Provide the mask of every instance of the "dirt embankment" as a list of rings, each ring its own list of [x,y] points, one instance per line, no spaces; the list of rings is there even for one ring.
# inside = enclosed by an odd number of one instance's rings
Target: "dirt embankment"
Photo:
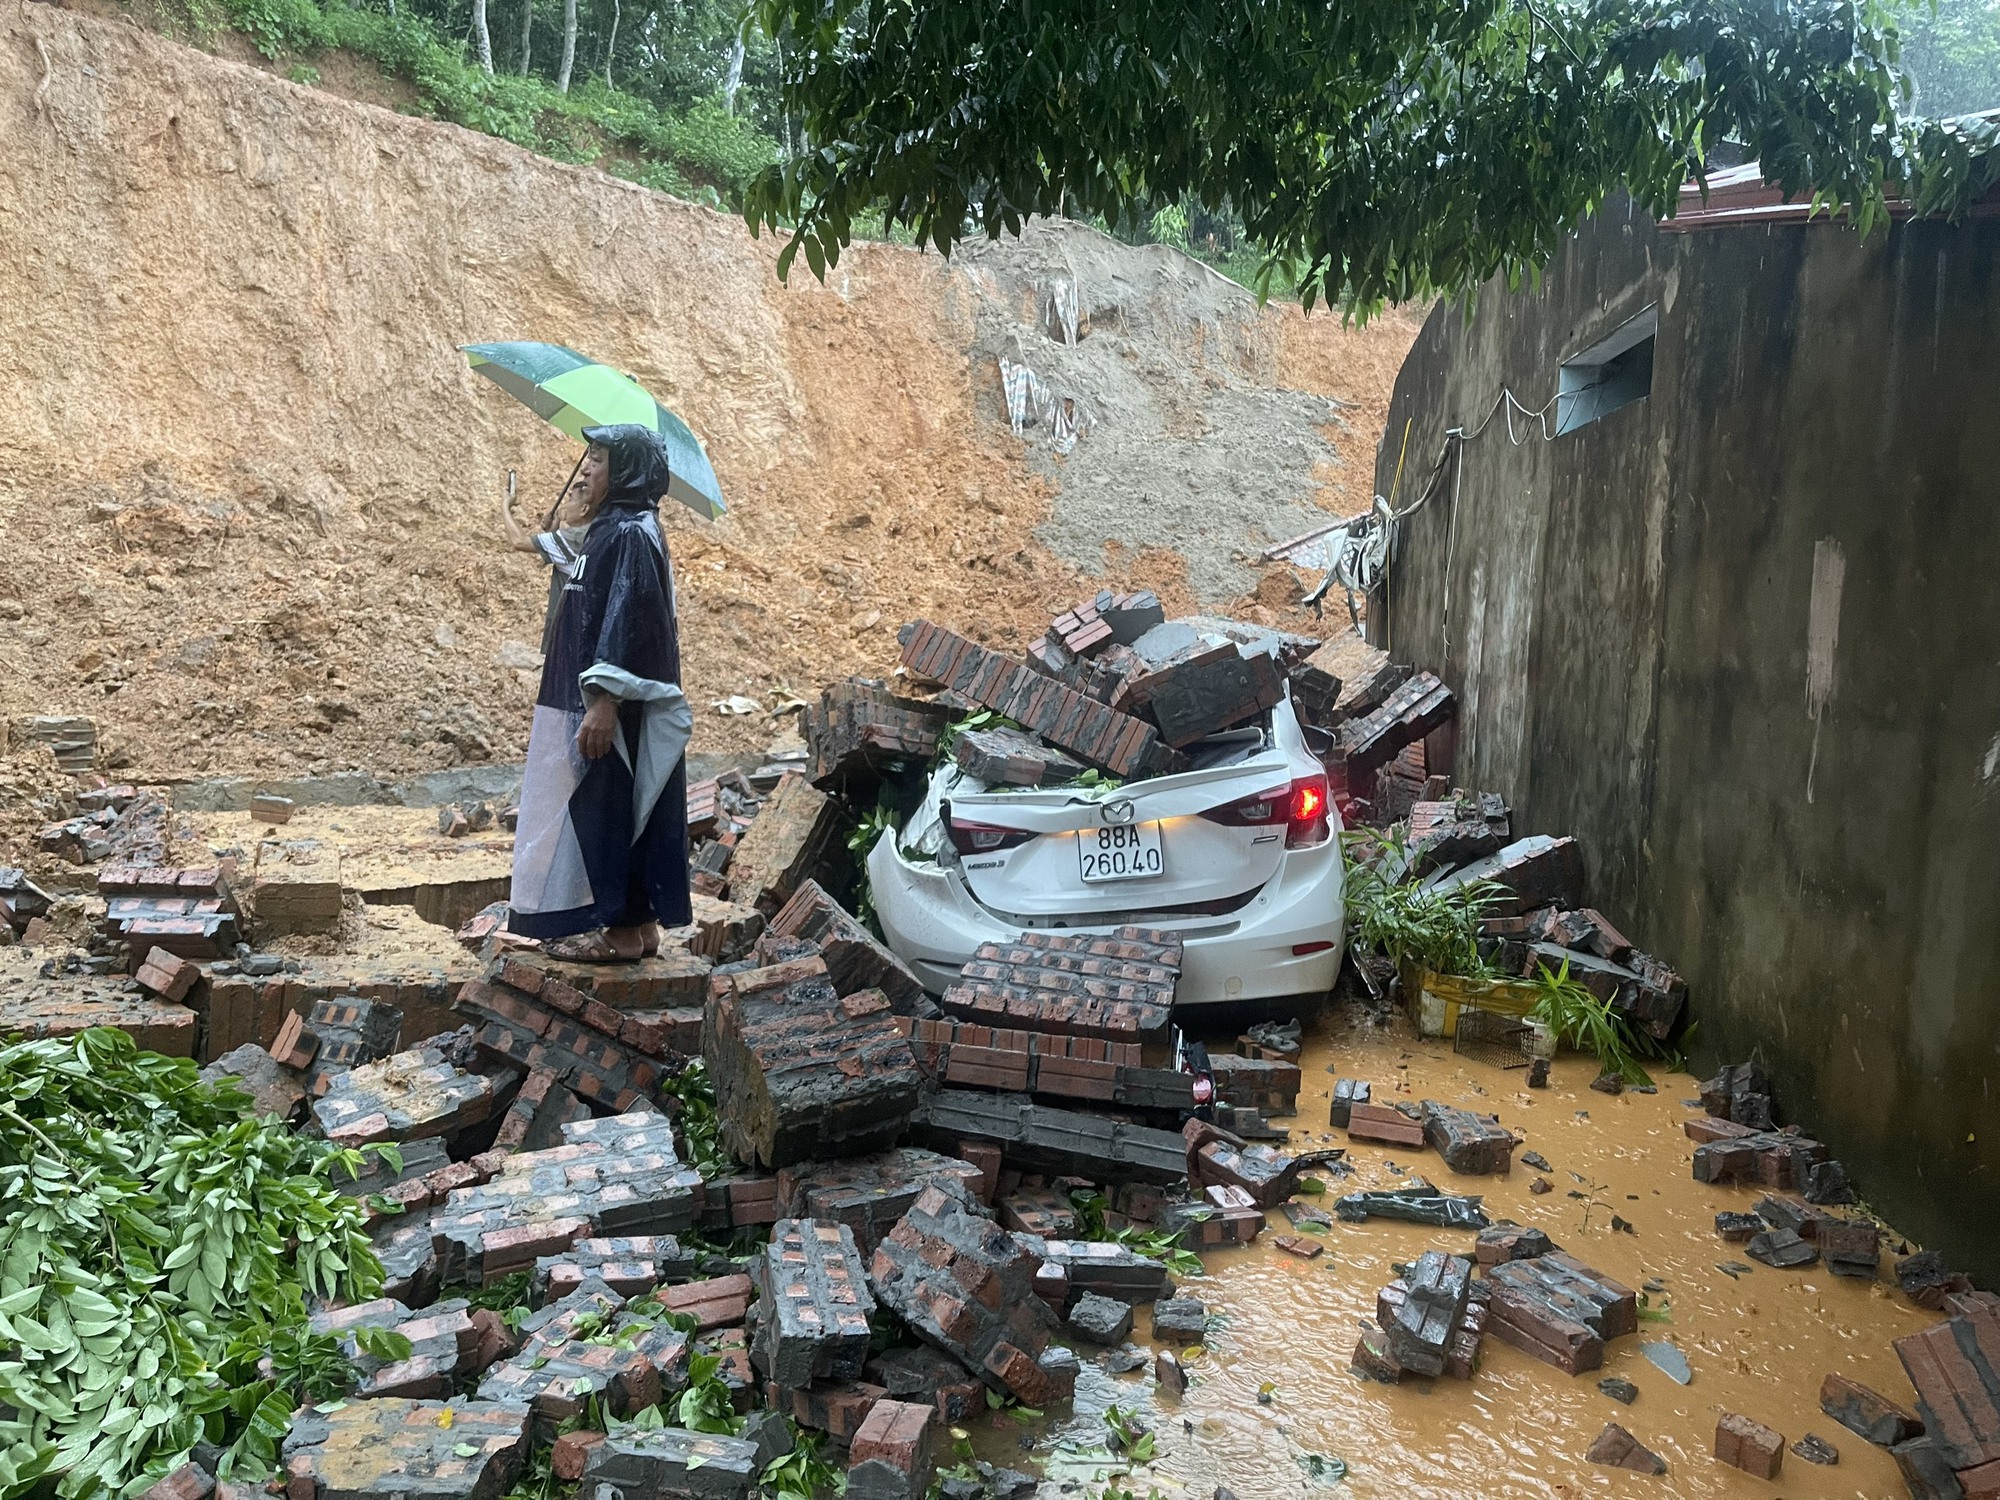
[[[300,87],[117,22],[31,5],[0,10],[0,349],[0,527],[11,556],[0,576],[0,713],[87,712],[134,769],[153,776],[372,768],[386,773],[520,754],[534,677],[511,663],[539,634],[544,575],[498,543],[497,509],[512,467],[526,502],[544,503],[575,457],[572,446],[466,369],[456,345],[511,336],[567,343],[627,368],[704,436],[733,509],[721,525],[675,520],[698,747],[761,746],[781,725],[708,713],[711,701],[893,666],[895,624],[934,611],[1016,646],[1105,566],[1160,587],[1179,605],[1260,582],[1233,553],[1262,544],[1274,521],[1364,504],[1383,403],[1415,323],[1396,317],[1359,333],[1203,283],[1231,329],[1226,349],[1135,322],[1120,360],[1147,386],[1172,371],[1177,448],[1098,429],[1069,471],[1008,432],[994,357],[993,276],[1003,275],[1032,337],[1037,246],[992,248],[958,266],[890,246],[857,247],[828,280],[775,281],[773,243],[753,241],[736,220],[487,138]],[[1045,241],[1088,251],[1099,299],[1157,306],[1184,270],[1064,225]],[[1214,523],[1169,533],[1104,496],[1191,485],[1172,455],[1199,450]],[[1270,463],[1270,429],[1215,420],[1201,392],[1286,416],[1286,463]],[[1271,578],[1253,606],[1294,622],[1289,579]],[[1255,518],[1245,524],[1231,475],[1255,470]]]

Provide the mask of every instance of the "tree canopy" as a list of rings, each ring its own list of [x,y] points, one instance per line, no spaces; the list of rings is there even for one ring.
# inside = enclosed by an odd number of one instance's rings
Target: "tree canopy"
[[[1915,196],[1921,209],[1954,212],[1995,180],[1992,125],[1903,122],[1895,24],[1879,0],[1372,0],[1367,6],[1311,0],[985,0],[754,0],[752,12],[775,42],[781,106],[812,146],[765,169],[746,196],[750,226],[790,232],[780,272],[801,252],[816,275],[837,258],[861,216],[875,208],[944,253],[967,234],[1016,232],[1028,216],[1061,213],[1119,223],[1167,202],[1234,214],[1266,256],[1266,281],[1289,281],[1309,306],[1321,297],[1365,306],[1469,288],[1500,272],[1515,279],[1548,260],[1566,232],[1618,191],[1664,216],[1722,139],[1740,142],[1787,191],[1850,210],[1863,229],[1878,221],[1892,192]]]

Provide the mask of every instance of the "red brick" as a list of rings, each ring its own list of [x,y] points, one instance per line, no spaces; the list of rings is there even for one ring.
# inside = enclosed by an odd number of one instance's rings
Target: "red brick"
[[[553,1472],[557,1478],[569,1482],[580,1480],[592,1451],[607,1438],[605,1433],[588,1430],[577,1430],[560,1436],[555,1440],[551,1460]]]
[[[1714,1440],[1714,1455],[1718,1460],[1763,1479],[1775,1479],[1781,1468],[1785,1442],[1781,1434],[1747,1417],[1725,1412],[1719,1417]]]
[[[883,1399],[875,1402],[850,1444],[850,1460],[855,1465],[873,1459],[884,1461],[899,1472],[912,1476],[914,1494],[926,1493],[934,1464],[935,1433],[938,1426],[937,1410],[933,1405]]]

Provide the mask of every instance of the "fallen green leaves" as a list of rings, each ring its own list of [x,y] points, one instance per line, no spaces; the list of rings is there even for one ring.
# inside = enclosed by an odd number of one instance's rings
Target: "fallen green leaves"
[[[143,1053],[120,1031],[90,1030],[68,1039],[17,1043],[0,1049],[0,1500],[54,1481],[62,1497],[134,1492],[178,1463],[203,1438],[225,1448],[224,1472],[260,1473],[272,1464],[297,1403],[343,1390],[349,1375],[336,1340],[306,1331],[305,1295],[364,1299],[380,1289],[380,1268],[361,1226],[359,1205],[337,1194],[329,1177],[346,1162],[340,1151],[247,1116],[250,1102],[233,1084],[204,1083],[192,1062]]]

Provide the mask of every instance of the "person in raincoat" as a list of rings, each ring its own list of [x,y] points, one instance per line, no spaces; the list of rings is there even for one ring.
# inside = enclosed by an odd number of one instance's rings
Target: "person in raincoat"
[[[692,727],[692,710],[679,685],[680,659],[671,567],[656,511],[669,479],[666,453],[656,434],[641,425],[586,428],[589,449],[578,475],[590,519],[581,537],[536,537],[538,548],[558,572],[545,635],[545,657],[522,787],[512,882],[510,931],[541,940],[550,957],[583,962],[632,961],[658,951],[659,929],[691,922],[685,813],[685,753]]]

